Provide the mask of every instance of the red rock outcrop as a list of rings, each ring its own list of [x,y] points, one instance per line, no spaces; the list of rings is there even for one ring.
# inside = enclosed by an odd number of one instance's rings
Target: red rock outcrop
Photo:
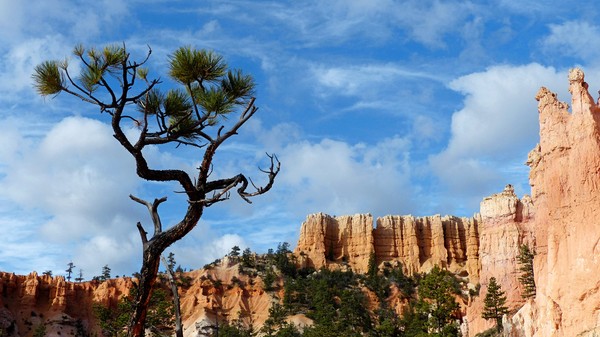
[[[516,195],[511,185],[507,185],[503,192],[485,198],[480,205],[481,223],[479,227],[479,259],[480,269],[479,273],[480,287],[479,296],[473,298],[467,310],[466,322],[471,336],[493,326],[493,322],[482,318],[481,314],[484,306],[484,300],[490,278],[494,276],[506,294],[507,300],[506,304],[510,310],[515,311],[523,305],[524,301],[521,296],[522,286],[518,279],[520,274],[516,261],[519,254],[519,248],[523,243],[532,247],[533,235],[533,204],[530,197],[526,195],[520,201]]]
[[[373,250],[373,217],[369,214],[359,214],[352,216],[333,217],[322,213],[309,215],[301,227],[299,240],[295,252],[303,262],[304,266],[318,268],[325,266],[329,262],[348,263],[357,272],[367,272],[369,256]]]
[[[107,280],[103,282],[84,282],[80,283],[68,282],[62,277],[38,276],[35,272],[25,276],[0,272],[0,330],[4,336],[31,336],[38,325],[45,324],[47,335],[51,336],[68,335],[75,335],[77,320],[93,334],[101,335],[93,309],[94,304],[114,308],[122,297],[128,294],[133,285],[132,279],[127,277]],[[202,326],[238,319],[261,326],[268,317],[269,309],[274,300],[273,295],[264,291],[261,279],[239,273],[238,265],[225,258],[220,263],[209,269],[204,269],[186,273],[185,276],[191,278],[191,286],[180,289],[182,316],[185,336],[197,336]]]
[[[470,218],[462,218],[438,215],[426,217],[400,216],[386,216],[376,220],[377,227],[373,229],[373,217],[369,214],[359,214],[352,216],[333,217],[321,213],[309,215],[301,227],[300,236],[295,252],[304,265],[316,268],[331,265],[347,264],[358,272],[367,272],[370,254],[375,254],[377,264],[387,261],[400,261],[405,271],[410,274],[429,271],[434,265],[438,265],[464,276],[470,276],[474,281],[478,280],[478,237],[477,233],[478,217]]]
[[[0,313],[0,327],[10,335],[17,336],[23,336],[30,335],[37,325],[46,323],[48,335],[70,334],[75,332],[75,321],[80,320],[85,327],[96,327],[96,322],[93,312],[93,303],[101,303],[105,305],[115,305],[121,296],[128,294],[132,284],[129,278],[109,280],[101,284],[97,282],[86,282],[80,283],[66,282],[64,277],[39,276],[34,272],[26,276],[22,276],[11,273],[0,272],[0,304],[3,309]]]
[[[512,323],[531,328],[523,330],[512,329],[514,335],[525,336],[590,336],[600,333],[600,234],[600,136],[600,108],[590,95],[582,70],[572,69],[569,75],[569,90],[572,96],[571,114],[566,103],[558,101],[555,94],[542,87],[537,94],[540,124],[540,143],[529,154],[527,163],[530,167],[530,181],[535,209],[535,251],[534,268],[537,294],[534,302],[522,308]]]

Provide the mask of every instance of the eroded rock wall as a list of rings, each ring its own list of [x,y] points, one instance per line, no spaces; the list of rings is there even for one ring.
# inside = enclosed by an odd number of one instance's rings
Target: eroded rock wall
[[[346,263],[358,272],[367,272],[370,254],[375,254],[377,264],[387,261],[400,261],[408,274],[429,271],[435,264],[465,276],[470,275],[472,279],[478,279],[478,237],[477,233],[478,217],[470,218],[462,218],[438,215],[425,217],[403,216],[387,216],[376,219],[376,228],[373,228],[373,217],[368,214],[359,214],[352,216],[332,217],[321,213],[309,215],[301,227],[300,236],[295,252],[305,266],[319,268],[333,264]]]
[[[530,167],[530,181],[535,212],[535,255],[534,264],[537,295],[534,302],[523,308],[517,317],[522,321],[529,319],[532,327],[522,336],[585,336],[600,332],[600,233],[600,136],[600,109],[589,93],[582,70],[574,69],[569,73],[569,90],[572,96],[570,113],[566,103],[558,101],[555,94],[545,88],[541,88],[537,95],[540,124],[540,143],[529,154],[527,163]]]
[[[8,335],[19,336],[30,335],[39,324],[46,323],[48,335],[75,334],[75,324],[79,319],[85,328],[91,328],[96,326],[96,321],[93,312],[93,303],[99,303],[105,306],[115,306],[121,296],[128,294],[132,284],[130,278],[114,279],[102,283],[96,282],[85,282],[81,283],[67,282],[64,277],[40,276],[34,272],[26,276],[16,275],[12,273],[0,272],[0,305],[3,309],[0,313],[0,326]]]
[[[494,322],[481,318],[484,306],[484,300],[490,278],[495,277],[499,285],[505,292],[507,299],[506,304],[510,311],[515,311],[523,305],[524,301],[521,296],[522,288],[519,278],[520,274],[517,259],[519,248],[523,243],[533,247],[533,204],[531,198],[527,195],[520,199],[515,195],[513,186],[507,185],[503,191],[486,198],[480,203],[480,212],[481,222],[479,228],[479,277],[480,287],[479,296],[473,297],[471,302],[467,309],[466,319],[469,329],[469,336],[473,336],[493,326]]]

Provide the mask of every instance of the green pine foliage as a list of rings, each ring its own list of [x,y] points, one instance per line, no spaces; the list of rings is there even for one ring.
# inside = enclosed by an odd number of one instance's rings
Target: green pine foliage
[[[454,296],[460,293],[460,289],[457,288],[456,279],[452,274],[436,266],[419,282],[418,291],[419,298],[416,304],[416,313],[422,317],[427,316],[425,323],[427,330],[442,336],[458,336],[459,332],[458,328],[454,322],[454,313],[460,308]]]
[[[491,277],[489,283],[487,290],[486,296],[484,300],[484,310],[481,316],[486,319],[493,319],[496,321],[498,333],[502,330],[502,319],[503,315],[508,313],[508,307],[505,306],[506,300],[505,292],[501,290],[500,284],[498,285],[495,277]]]
[[[133,298],[135,298],[135,287],[129,295],[121,299],[115,307],[107,307],[100,304],[94,304],[93,308],[95,316],[99,320],[100,326],[103,336],[108,337],[122,337],[127,335],[126,329],[133,311]],[[161,288],[155,288],[152,293],[146,323],[146,327],[151,331],[153,336],[160,336],[173,331],[174,321],[174,313],[172,300],[168,291]]]
[[[521,296],[526,299],[530,298],[534,298],[536,294],[536,289],[534,275],[533,261],[535,254],[526,244],[520,246],[520,252],[517,258],[519,265],[519,269],[521,273],[519,280],[523,286],[524,290]]]

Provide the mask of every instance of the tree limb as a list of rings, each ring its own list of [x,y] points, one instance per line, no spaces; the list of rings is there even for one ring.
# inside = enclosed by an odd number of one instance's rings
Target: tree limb
[[[159,199],[155,199],[153,203],[146,201],[132,195],[128,196],[133,200],[147,207],[151,216],[154,226],[154,231],[153,238],[162,233],[162,225],[158,211],[158,206],[163,202],[167,200],[167,196]]]

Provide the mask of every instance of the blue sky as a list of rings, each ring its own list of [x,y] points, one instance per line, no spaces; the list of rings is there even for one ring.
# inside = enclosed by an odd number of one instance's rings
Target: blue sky
[[[264,152],[277,153],[283,165],[273,190],[250,205],[235,198],[209,208],[195,230],[171,249],[184,267],[199,268],[238,245],[262,252],[284,241],[295,244],[300,226],[307,214],[322,212],[334,215],[370,213],[376,216],[395,214],[470,216],[478,211],[481,199],[512,183],[520,196],[529,192],[525,159],[539,138],[535,94],[544,85],[568,102],[567,69],[580,65],[586,73],[592,94],[600,85],[600,44],[599,7],[592,2],[546,1],[385,1],[360,0],[344,1],[139,1],[105,0],[96,2],[44,0],[26,2],[0,0],[0,164],[0,270],[18,272],[53,270],[55,275],[62,275],[71,259],[87,279],[99,274],[103,265],[108,264],[118,276],[139,270],[141,249],[135,222],[150,223],[144,208],[128,199],[130,192],[145,199],[166,196],[170,199],[160,207],[165,224],[177,222],[185,205],[174,185],[144,182],[135,176],[133,162],[112,137],[106,118],[94,108],[66,95],[41,98],[32,89],[31,76],[34,66],[46,59],[65,59],[78,42],[91,47],[124,42],[134,56],[143,57],[148,45],[152,48],[151,73],[166,79],[166,56],[182,44],[220,52],[230,65],[253,75],[258,85],[256,95],[259,112],[218,155],[214,174],[222,176],[243,172],[259,180],[258,165],[265,165]],[[200,158],[191,148],[178,151],[152,149],[147,154],[155,167],[174,165],[191,171]]]

